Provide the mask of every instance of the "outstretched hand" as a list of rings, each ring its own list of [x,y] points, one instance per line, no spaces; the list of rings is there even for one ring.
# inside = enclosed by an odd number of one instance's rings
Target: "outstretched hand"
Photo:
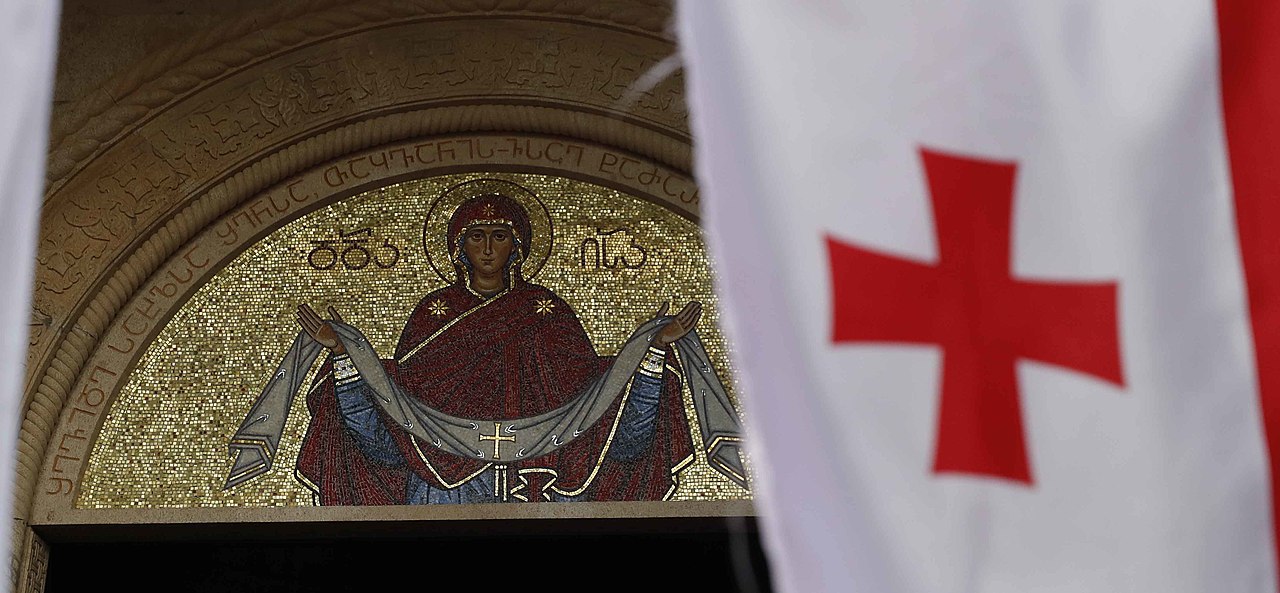
[[[299,305],[296,313],[297,321],[312,339],[331,350],[333,354],[344,354],[346,350],[336,332],[327,320],[322,319],[308,304]],[[327,311],[333,321],[343,321],[334,307],[328,306]]]
[[[695,328],[702,314],[702,304],[697,301],[691,301],[680,311],[671,320],[655,337],[653,341],[655,346],[664,347],[682,338]],[[667,314],[669,307],[669,302],[664,302],[655,317],[662,317]]]

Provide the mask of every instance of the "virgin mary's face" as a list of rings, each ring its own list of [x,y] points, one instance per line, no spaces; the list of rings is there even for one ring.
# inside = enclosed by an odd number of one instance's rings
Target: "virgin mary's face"
[[[487,277],[499,274],[503,271],[515,245],[511,231],[506,225],[477,225],[469,228],[464,236],[463,249],[468,259],[471,263],[475,274]]]

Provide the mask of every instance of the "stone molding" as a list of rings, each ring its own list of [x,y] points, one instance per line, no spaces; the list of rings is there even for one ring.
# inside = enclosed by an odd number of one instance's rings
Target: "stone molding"
[[[18,580],[16,591],[23,593],[43,593],[46,583],[49,558],[49,548],[47,543],[37,534],[29,528],[25,528],[20,531],[19,540],[23,543],[18,549],[16,560],[18,568],[16,573]]]
[[[129,71],[114,77],[96,92],[55,113],[51,128],[47,178],[51,194],[85,162],[108,148],[138,122],[184,98],[228,71],[248,67],[264,58],[289,51],[321,39],[341,37],[357,31],[428,18],[442,19],[470,16],[504,16],[529,19],[556,19],[619,29],[670,41],[666,26],[672,15],[670,3],[663,0],[391,0],[352,2],[344,0],[313,0],[284,3],[217,27],[141,62]]]
[[[675,52],[664,30],[671,8],[658,0],[385,0],[357,3],[317,0],[284,4],[213,29],[149,59],[55,116],[37,266],[15,492],[16,535],[26,533],[41,468],[54,459],[51,438],[75,388],[86,376],[86,362],[102,345],[103,334],[145,283],[199,233],[233,209],[292,176],[361,150],[404,140],[474,132],[539,134],[599,144],[687,175],[690,151],[681,79],[678,75],[638,93],[630,87],[650,68]],[[29,539],[19,536],[11,567],[21,564]]]
[[[148,346],[198,287],[203,286],[234,258],[273,231],[314,210],[351,196],[406,180],[467,171],[513,171],[554,174],[611,187],[645,199],[691,219],[696,219],[699,194],[693,181],[684,174],[629,153],[598,144],[556,137],[521,134],[487,134],[469,133],[407,140],[358,151],[337,150],[342,156],[286,178],[224,211],[225,193],[210,192],[191,201],[188,227],[199,230],[151,272],[101,335],[94,352],[89,356],[53,431],[28,521],[32,526],[93,523],[99,509],[78,509],[76,502],[92,450],[109,410]],[[135,522],[146,522],[150,509],[131,509]],[[418,519],[435,517],[439,508],[426,508],[415,513]],[[207,508],[210,518],[221,513],[247,510]],[[374,519],[383,516],[382,509],[368,509],[362,513]],[[221,213],[214,221],[204,218],[213,213]]]

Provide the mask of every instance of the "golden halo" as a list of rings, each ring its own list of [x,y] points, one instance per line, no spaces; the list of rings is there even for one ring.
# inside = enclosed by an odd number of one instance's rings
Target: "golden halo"
[[[529,254],[521,269],[526,279],[532,279],[541,269],[549,257],[552,250],[553,238],[553,227],[549,211],[534,193],[521,185],[505,180],[490,178],[482,178],[459,183],[448,188],[432,203],[427,214],[423,234],[424,250],[433,269],[445,281],[451,283],[456,280],[453,264],[450,259],[447,234],[449,221],[456,209],[468,199],[485,194],[498,194],[514,199],[526,210],[530,219],[531,233]]]

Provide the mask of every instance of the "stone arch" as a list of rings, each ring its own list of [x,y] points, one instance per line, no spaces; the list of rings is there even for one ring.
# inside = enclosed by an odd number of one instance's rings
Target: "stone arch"
[[[51,137],[48,182],[42,218],[15,492],[15,577],[42,579],[41,544],[28,527],[42,469],[54,463],[62,443],[52,443],[55,429],[72,412],[68,403],[93,375],[85,364],[102,345],[102,337],[147,280],[182,253],[182,247],[226,213],[294,175],[359,151],[400,141],[458,133],[503,132],[571,138],[619,150],[687,178],[691,151],[679,74],[637,94],[628,91],[648,69],[675,52],[665,29],[670,10],[664,2],[496,0],[441,0],[350,2],[318,0],[284,5],[222,25],[146,60],[57,116]]]

